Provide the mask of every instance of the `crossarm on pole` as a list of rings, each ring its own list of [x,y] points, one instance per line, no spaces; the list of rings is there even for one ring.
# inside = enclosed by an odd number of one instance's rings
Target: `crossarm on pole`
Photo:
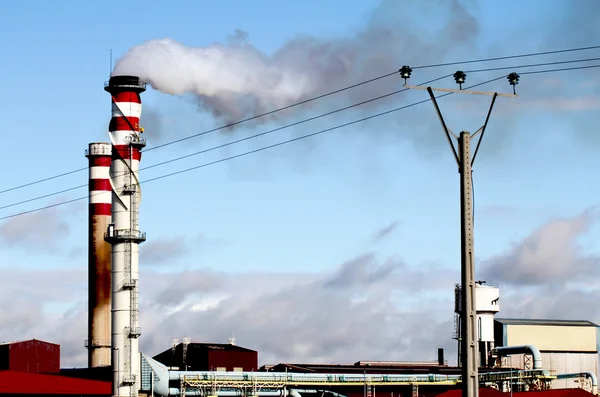
[[[405,85],[406,88],[413,89],[424,89],[444,92],[453,93],[468,94],[477,95],[492,96],[494,95],[506,97],[518,97],[518,94],[497,93],[478,91],[458,89],[440,88],[434,88],[422,86],[415,86]]]
[[[431,87],[427,87],[427,90],[430,96],[435,108],[443,128],[449,144],[451,148],[458,166],[460,164],[459,157],[455,147],[452,141],[451,135],[458,139],[458,137],[449,130],[444,120]]]
[[[494,93],[488,113],[484,124],[481,128],[479,132],[478,130],[473,136],[477,135],[480,131],[481,132],[481,136],[479,138],[473,157],[471,162],[471,166],[473,166],[474,162],[484,134],[495,102],[498,93]]]

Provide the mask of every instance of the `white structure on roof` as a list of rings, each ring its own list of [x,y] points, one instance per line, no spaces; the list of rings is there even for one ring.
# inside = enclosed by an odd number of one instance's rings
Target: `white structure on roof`
[[[494,337],[494,316],[500,311],[499,300],[499,287],[496,285],[489,284],[484,281],[476,281],[475,302],[477,317],[477,334],[479,343],[478,348],[480,360],[479,359],[480,366],[488,366],[488,359],[494,347],[495,338]],[[460,361],[460,334],[461,296],[460,291],[462,286],[455,284],[455,321],[454,334],[453,338],[458,341],[458,356]]]

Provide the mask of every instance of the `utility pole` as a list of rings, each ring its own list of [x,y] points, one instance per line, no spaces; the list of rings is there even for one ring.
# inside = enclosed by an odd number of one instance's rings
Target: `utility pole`
[[[495,92],[484,92],[463,90],[461,85],[465,83],[466,75],[463,71],[458,71],[453,75],[460,89],[450,89],[419,86],[407,86],[406,82],[412,71],[410,67],[404,65],[400,70],[401,77],[405,79],[405,86],[412,89],[426,89],[430,96],[457,164],[460,175],[461,247],[461,315],[460,344],[462,397],[478,397],[479,393],[477,316],[475,296],[475,274],[473,228],[473,209],[472,168],[490,117],[497,96],[517,97],[514,87],[518,83],[519,75],[513,72],[506,77],[513,88],[513,94],[503,94]],[[433,90],[451,93],[460,93],[492,96],[491,104],[484,125],[473,134],[463,130],[458,136],[448,129],[438,105]],[[474,153],[471,159],[471,140],[480,134]],[[457,140],[458,152],[453,142],[453,138]]]

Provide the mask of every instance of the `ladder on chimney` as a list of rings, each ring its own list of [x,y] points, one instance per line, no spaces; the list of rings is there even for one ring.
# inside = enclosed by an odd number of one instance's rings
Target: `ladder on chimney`
[[[129,278],[133,286],[130,295],[130,325],[131,329],[130,336],[136,338],[140,336],[139,319],[138,294],[139,294],[137,280],[133,278],[131,267],[131,263],[133,254],[133,249],[134,239],[131,239],[128,245],[130,249],[128,254],[130,266],[129,273]],[[138,233],[138,216],[139,204],[138,200],[139,190],[137,183],[133,183],[130,204],[130,230],[137,243]],[[129,169],[130,178],[133,182],[133,169]],[[132,156],[130,156],[130,168],[132,161]]]
[[[132,263],[133,261],[134,242],[137,238],[137,196],[138,188],[134,180],[132,165],[132,147],[130,143],[129,148],[129,159],[125,160],[127,169],[124,176],[124,185],[123,192],[129,195],[129,212],[130,220],[129,229],[126,233],[128,238],[124,243],[124,279],[123,288],[129,290],[130,299],[129,316],[129,325],[126,330],[126,342],[127,358],[124,364],[124,374],[123,382],[131,386],[136,382],[131,365],[133,361],[132,340],[138,338],[141,334],[138,321],[139,316],[138,311],[138,297],[137,280],[133,275]]]

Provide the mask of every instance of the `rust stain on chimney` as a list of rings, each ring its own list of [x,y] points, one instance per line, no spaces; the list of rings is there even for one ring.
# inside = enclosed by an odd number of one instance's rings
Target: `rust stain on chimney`
[[[89,267],[88,272],[89,276],[88,339],[88,345],[93,343],[88,359],[88,367],[110,365],[111,315],[111,245],[104,240],[104,235],[110,222],[110,217],[103,215],[91,215],[89,222]]]

